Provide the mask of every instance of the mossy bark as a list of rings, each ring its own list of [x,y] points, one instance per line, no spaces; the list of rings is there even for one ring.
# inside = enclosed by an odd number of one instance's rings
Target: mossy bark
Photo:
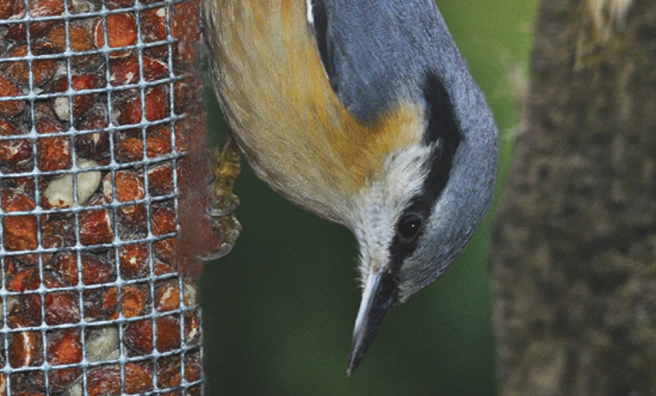
[[[496,284],[495,330],[498,348],[499,396],[596,395],[656,395],[656,2],[649,0],[544,0],[536,24],[536,36],[531,60],[529,92],[523,102],[522,125],[516,139],[516,152],[496,218],[491,262]]]

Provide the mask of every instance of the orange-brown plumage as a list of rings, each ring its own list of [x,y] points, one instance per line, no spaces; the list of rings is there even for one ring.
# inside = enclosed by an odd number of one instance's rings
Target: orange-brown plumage
[[[371,124],[363,125],[346,110],[332,89],[322,65],[302,0],[261,0],[255,5],[245,1],[211,0],[206,11],[214,21],[209,27],[208,40],[215,56],[215,80],[223,107],[238,143],[256,172],[275,189],[296,203],[325,217],[340,221],[340,208],[349,209],[351,199],[379,173],[388,154],[420,140],[424,129],[422,111],[419,106],[410,104],[399,106]]]
[[[235,139],[257,174],[276,190],[304,208],[351,228],[360,245],[360,271],[364,292],[356,322],[348,370],[351,374],[363,357],[391,306],[430,284],[452,265],[481,221],[493,194],[497,158],[496,127],[491,113],[463,61],[433,0],[206,0],[206,21],[215,86]]]

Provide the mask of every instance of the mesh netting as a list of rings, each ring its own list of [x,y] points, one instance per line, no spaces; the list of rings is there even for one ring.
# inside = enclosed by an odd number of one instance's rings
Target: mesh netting
[[[202,119],[191,122],[188,118],[201,111],[197,82],[195,44],[200,34],[198,1],[172,0],[163,2],[123,0],[0,0],[0,244],[2,323],[0,331],[0,395],[31,394],[98,395],[139,394],[202,394],[200,315],[195,284],[181,276],[178,233],[182,183],[179,170],[191,132],[203,134]]]

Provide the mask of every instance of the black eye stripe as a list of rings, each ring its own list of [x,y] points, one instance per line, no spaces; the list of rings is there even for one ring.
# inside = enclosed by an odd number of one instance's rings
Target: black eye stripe
[[[416,196],[410,205],[400,217],[400,220],[413,213],[419,214],[425,223],[429,219],[435,203],[440,197],[448,182],[456,152],[463,138],[449,95],[440,78],[436,75],[428,75],[425,83],[424,94],[426,105],[427,129],[424,136],[424,144],[439,144],[432,154],[427,164],[427,176],[422,187],[420,195]],[[394,274],[398,272],[406,259],[414,253],[418,241],[425,230],[425,226],[419,227],[418,233],[410,239],[400,237],[397,223],[397,232],[390,247],[391,264],[390,268]]]
[[[434,202],[438,200],[448,181],[456,152],[463,139],[452,104],[445,87],[437,76],[428,76],[425,94],[428,107],[427,112],[428,125],[424,138],[424,144],[439,143],[439,147],[433,151],[429,172],[423,186],[423,195],[418,197],[413,206],[417,204],[428,205],[427,209],[431,210]]]

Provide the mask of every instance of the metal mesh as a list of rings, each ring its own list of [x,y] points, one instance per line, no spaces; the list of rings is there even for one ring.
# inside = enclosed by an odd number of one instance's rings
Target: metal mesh
[[[0,261],[2,272],[2,307],[0,395],[36,394],[97,395],[126,394],[202,394],[200,317],[195,285],[182,278],[175,255],[180,191],[177,168],[184,152],[180,147],[178,125],[187,117],[182,89],[191,63],[188,44],[174,31],[182,22],[182,7],[196,2],[177,0],[154,2],[59,0],[0,0]]]

